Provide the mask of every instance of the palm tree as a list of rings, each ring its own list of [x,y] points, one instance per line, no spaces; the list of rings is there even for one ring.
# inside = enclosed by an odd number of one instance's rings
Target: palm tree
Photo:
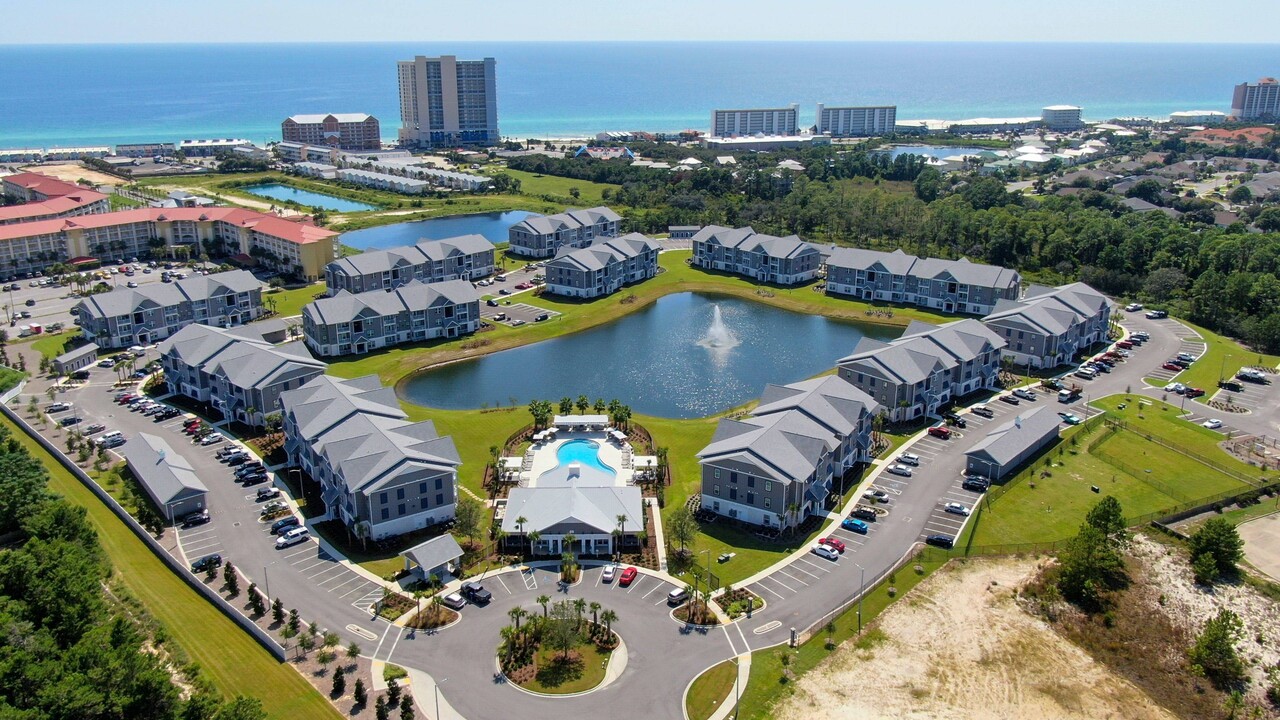
[[[794,501],[787,506],[787,513],[791,522],[789,529],[793,535],[795,531],[795,519],[798,515],[799,507]]]
[[[551,600],[550,596],[543,594],[537,597],[536,602],[541,605],[544,612],[544,618],[548,617],[548,606]]]
[[[619,619],[615,611],[607,609],[600,614],[600,620],[605,622],[606,632],[611,635],[611,623]]]
[[[598,602],[592,601],[589,606],[592,614],[593,620],[593,624],[598,624],[598,612],[602,609],[602,605]]]
[[[618,514],[615,519],[618,521],[618,527],[615,533],[617,540],[617,551],[620,556],[621,553],[621,547],[624,531],[625,523],[627,519],[627,515],[623,514]]]
[[[514,607],[508,611],[508,615],[512,618],[516,631],[519,631],[520,623],[521,618],[527,615],[527,611],[519,607]]]
[[[535,553],[535,549],[541,537],[541,533],[536,530],[529,532],[527,536],[529,541],[530,550],[529,552],[532,557]]]
[[[514,649],[516,629],[509,625],[500,628],[500,636],[502,640],[501,648],[505,656],[509,656]]]
[[[577,536],[571,532],[566,534],[562,538],[562,549],[565,549],[567,553],[572,553],[574,562],[576,563],[576,553],[574,550],[574,545],[577,540]]]
[[[582,598],[576,598],[573,602],[573,607],[577,617],[577,624],[580,628],[582,621],[582,617],[587,607],[587,601]]]

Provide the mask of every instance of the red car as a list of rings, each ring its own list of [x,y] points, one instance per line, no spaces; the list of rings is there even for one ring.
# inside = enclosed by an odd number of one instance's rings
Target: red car
[[[928,434],[941,439],[949,439],[952,431],[948,428],[943,426],[935,426],[928,429]]]
[[[626,567],[621,573],[619,577],[619,585],[622,587],[627,587],[634,581],[638,574],[637,568],[631,567]]]
[[[524,282],[516,285],[515,288],[519,290],[526,290],[533,287],[532,283]]]
[[[1184,368],[1170,362],[1166,362],[1161,366],[1163,370],[1168,370],[1177,373],[1183,372]]]
[[[818,541],[819,544],[825,545],[843,554],[847,548],[844,542],[834,537],[826,537],[828,538],[823,538]]]
[[[1193,398],[1200,397],[1205,395],[1205,390],[1198,388],[1187,388],[1184,392],[1185,397],[1189,398]]]

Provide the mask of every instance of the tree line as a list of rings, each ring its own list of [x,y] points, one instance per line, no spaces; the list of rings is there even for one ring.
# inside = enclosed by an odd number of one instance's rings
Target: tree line
[[[170,648],[163,630],[134,607],[126,608],[120,600],[123,590],[112,583],[112,568],[84,508],[75,506],[48,491],[48,471],[5,427],[0,427],[0,533],[6,548],[0,551],[0,622],[5,636],[0,645],[0,717],[39,720],[46,718],[104,718],[126,720],[256,720],[266,717],[258,700],[240,697],[226,702],[194,664],[180,661],[181,651]],[[184,694],[178,682],[191,688]]]

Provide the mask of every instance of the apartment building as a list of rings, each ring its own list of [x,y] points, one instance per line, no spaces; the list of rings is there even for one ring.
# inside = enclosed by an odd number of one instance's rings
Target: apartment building
[[[412,158],[400,158],[393,160],[367,162],[368,169],[383,174],[426,181],[435,186],[461,191],[481,191],[487,189],[492,183],[492,177],[446,170],[425,165],[414,164],[419,160]]]
[[[836,296],[845,296],[868,301],[881,301],[909,304],[947,312],[988,314],[1000,300],[1018,299],[1021,287],[1019,272],[1007,268],[970,262],[966,259],[950,260],[917,257],[898,250],[887,252],[848,248],[837,248],[826,261],[826,294]]]
[[[767,386],[756,409],[745,420],[721,419],[709,444],[698,453],[701,470],[701,509],[750,524],[779,529],[795,526],[813,514],[825,515],[828,497],[842,488],[838,485],[856,464],[869,462],[873,421],[880,407],[870,395],[839,378],[827,376],[790,384]]]
[[[103,348],[120,348],[157,342],[173,335],[188,325],[199,324],[229,327],[252,321],[262,315],[261,284],[249,271],[238,270],[204,276],[194,276],[171,283],[152,283],[134,289],[118,287],[112,291],[89,296],[76,305],[76,322],[85,338]]]
[[[509,253],[536,258],[553,257],[562,246],[578,248],[587,246],[598,237],[617,237],[622,217],[609,208],[601,206],[584,210],[574,210],[558,214],[528,218],[509,227]]]
[[[820,135],[829,135],[833,137],[859,137],[889,134],[895,132],[896,122],[896,106],[869,106],[829,107],[819,102],[816,114],[816,133]]]
[[[303,161],[295,163],[291,166],[291,170],[299,175],[321,179],[329,180],[333,180],[337,178],[338,167],[329,164]]]
[[[252,142],[246,139],[228,138],[224,139],[191,139],[183,140],[178,143],[178,151],[187,157],[212,157],[221,154],[230,154],[235,148],[240,147],[253,146]]]
[[[711,119],[711,137],[726,137],[760,135],[794,136],[798,134],[798,103],[784,108],[742,109],[714,110]]]
[[[397,62],[401,123],[398,140],[404,145],[426,147],[468,145],[490,145],[501,141],[498,125],[496,79],[496,62],[493,57],[480,60],[458,60],[456,56],[447,55],[436,57],[416,56],[413,60]]]
[[[642,281],[656,276],[660,244],[638,232],[617,238],[598,238],[588,246],[576,249],[562,247],[556,257],[545,264],[546,292],[570,297],[593,298],[609,295],[628,284]]]
[[[1020,300],[1001,300],[982,321],[990,330],[1000,336],[1005,344],[1002,352],[1019,365],[1046,369],[1073,362],[1076,356],[1094,344],[1106,341],[1113,309],[1105,296],[1082,282],[1055,287],[1031,285]]]
[[[380,125],[377,118],[366,113],[297,114],[284,120],[281,127],[283,141],[308,145],[318,145],[354,151],[381,149]]]
[[[166,157],[172,156],[176,149],[174,143],[156,142],[154,143],[142,143],[120,144],[115,147],[115,154],[119,156],[135,158]]]
[[[1257,83],[1243,83],[1235,86],[1231,106],[1231,117],[1238,120],[1252,120],[1265,119],[1274,120],[1280,117],[1280,81],[1271,77],[1261,78]]]
[[[887,343],[867,337],[859,341],[852,354],[837,362],[838,377],[868,394],[884,407],[890,421],[899,422],[935,415],[944,404],[979,390],[996,388],[1000,366],[1000,351],[1005,348],[1005,339],[976,319],[963,319],[939,326],[917,321],[911,322],[901,337]]]
[[[0,206],[0,225],[73,217],[84,215],[109,212],[110,208],[108,196],[79,185],[36,173],[24,172],[0,177],[0,188],[4,197],[16,204]]]
[[[389,290],[415,281],[427,284],[458,279],[472,281],[493,275],[495,267],[495,250],[493,244],[478,233],[439,240],[422,240],[417,244],[361,253],[339,259],[326,266],[324,275],[330,295],[340,292],[361,293],[376,290]]]
[[[305,343],[315,354],[325,357],[364,353],[405,343],[456,337],[477,331],[480,326],[480,293],[466,280],[450,280],[429,284],[413,281],[389,291],[377,290],[355,294],[342,291],[333,296],[318,299],[304,306],[302,314]]]
[[[1060,132],[1066,132],[1080,129],[1084,127],[1084,123],[1082,119],[1082,108],[1070,105],[1051,105],[1042,109],[1041,122],[1047,129]]]
[[[309,162],[336,165],[343,152],[333,147],[285,141],[273,145],[272,149],[280,160],[290,163],[302,163]]]
[[[336,180],[342,181],[386,191],[412,195],[420,195],[431,191],[431,183],[427,181],[375,172],[355,169],[340,168],[335,171]]]
[[[194,324],[183,328],[164,341],[158,348],[168,391],[214,407],[226,418],[256,427],[263,425],[266,415],[276,412],[281,393],[301,386],[326,371],[327,363],[314,359],[301,341],[275,345],[265,341],[253,324],[230,329]]]
[[[797,236],[779,237],[757,233],[750,227],[733,229],[715,225],[702,228],[691,240],[693,250],[692,265],[704,269],[728,272],[765,282],[783,285],[794,285],[812,280],[817,277],[822,263],[822,255],[817,246],[802,240]]]
[[[457,467],[462,463],[451,437],[439,435],[431,421],[410,423],[401,409],[393,388],[383,386],[375,374],[346,381],[321,375],[301,387],[281,394],[286,451],[290,465],[301,468],[319,486],[325,514],[319,519],[339,519],[358,537],[380,540],[453,519],[457,486]]]

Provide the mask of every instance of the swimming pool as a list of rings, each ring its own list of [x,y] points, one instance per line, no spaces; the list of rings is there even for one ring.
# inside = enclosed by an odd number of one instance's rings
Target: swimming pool
[[[571,463],[578,462],[583,468],[592,469],[616,477],[616,471],[600,460],[599,453],[599,444],[594,441],[583,439],[574,439],[564,443],[556,450],[557,467],[547,473],[567,468]]]

